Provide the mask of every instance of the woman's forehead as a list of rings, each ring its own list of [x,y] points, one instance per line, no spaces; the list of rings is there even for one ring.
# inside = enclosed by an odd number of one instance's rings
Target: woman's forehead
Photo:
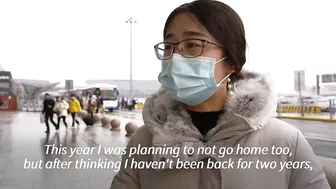
[[[191,37],[196,37],[196,38],[200,37],[205,38],[209,38],[210,36],[206,29],[203,26],[197,19],[195,16],[190,13],[183,13],[176,15],[169,24],[167,28],[167,33],[166,31],[165,39],[181,39]]]

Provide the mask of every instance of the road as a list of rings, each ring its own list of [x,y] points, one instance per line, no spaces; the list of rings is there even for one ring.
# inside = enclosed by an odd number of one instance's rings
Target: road
[[[316,154],[317,155],[336,159],[336,123],[326,122],[308,121],[285,119],[285,121],[293,125],[299,129],[304,135],[307,139]],[[136,120],[138,124],[139,123],[143,123],[142,118],[142,112],[140,111],[133,112],[123,111],[119,111],[112,114],[118,116],[128,119]]]
[[[323,156],[325,157],[336,158],[336,123],[326,122],[309,121],[295,120],[287,119],[283,121],[285,121],[297,127],[304,135],[305,136],[317,155]]]
[[[119,145],[119,146],[127,144],[128,140],[125,136],[124,128],[120,131],[116,132],[112,132],[100,126],[90,127],[86,127],[83,122],[77,127],[65,129],[62,124],[59,133],[55,132],[54,127],[51,127],[51,131],[49,135],[45,134],[45,126],[39,123],[39,113],[16,112],[10,113],[4,112],[0,112],[0,189],[81,189],[104,188],[109,188],[113,177],[116,172],[112,169],[87,169],[83,168],[79,169],[74,167],[66,168],[47,168],[47,162],[53,162],[57,160],[64,162],[74,162],[81,159],[94,161],[100,159],[108,161],[120,161],[120,156],[114,155],[114,157],[96,153],[88,153],[84,154],[78,153],[71,157],[68,150],[66,154],[62,154],[56,151],[52,154],[46,152],[46,145],[55,145],[57,150],[59,147],[76,148],[81,147],[90,149],[99,145],[108,146]],[[27,162],[35,162],[34,164],[42,160],[42,167],[33,169]],[[68,118],[68,124],[72,122],[70,116]],[[122,122],[123,126],[126,123]]]

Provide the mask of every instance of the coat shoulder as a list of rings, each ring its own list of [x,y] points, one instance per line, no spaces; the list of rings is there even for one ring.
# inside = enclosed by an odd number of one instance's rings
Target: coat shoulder
[[[130,139],[129,144],[127,145],[132,146],[136,146],[140,144],[142,146],[150,146],[152,145],[152,141],[153,135],[150,131],[148,127],[149,126],[144,125],[142,126],[140,126],[132,136]]]
[[[292,134],[296,135],[299,130],[293,125],[289,123],[284,121],[277,118],[272,118],[274,119],[270,119],[267,125],[267,127],[268,127],[274,131],[272,132],[280,132],[282,134]]]
[[[267,136],[272,143],[276,145],[288,145],[294,147],[295,147],[298,139],[298,134],[299,136],[300,132],[295,126],[288,123],[282,120],[280,120],[276,118],[272,118],[272,120],[271,118],[266,126],[265,125],[264,131],[265,136]]]

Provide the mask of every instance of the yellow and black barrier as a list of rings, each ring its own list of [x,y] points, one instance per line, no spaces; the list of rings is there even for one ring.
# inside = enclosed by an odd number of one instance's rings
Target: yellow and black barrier
[[[304,113],[309,113],[318,114],[322,113],[322,108],[320,107],[315,107],[313,106],[309,107],[293,106],[281,106],[279,107],[278,108],[278,113],[300,113],[302,112],[302,108],[304,108]]]
[[[139,103],[138,105],[137,103],[137,109],[143,109],[144,105],[143,103]]]

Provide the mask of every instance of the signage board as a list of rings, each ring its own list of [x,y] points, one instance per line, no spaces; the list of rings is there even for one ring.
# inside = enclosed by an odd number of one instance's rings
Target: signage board
[[[305,90],[306,89],[305,80],[305,71],[301,70],[297,71],[294,71],[294,90],[298,92],[301,91]]]
[[[69,91],[69,90],[73,90],[74,88],[73,82],[74,84],[73,80],[65,80],[65,89]]]
[[[321,83],[332,83],[333,81],[333,74],[322,74],[321,77]]]
[[[9,89],[10,87],[10,83],[6,81],[7,82],[0,82],[0,88],[2,88]]]

